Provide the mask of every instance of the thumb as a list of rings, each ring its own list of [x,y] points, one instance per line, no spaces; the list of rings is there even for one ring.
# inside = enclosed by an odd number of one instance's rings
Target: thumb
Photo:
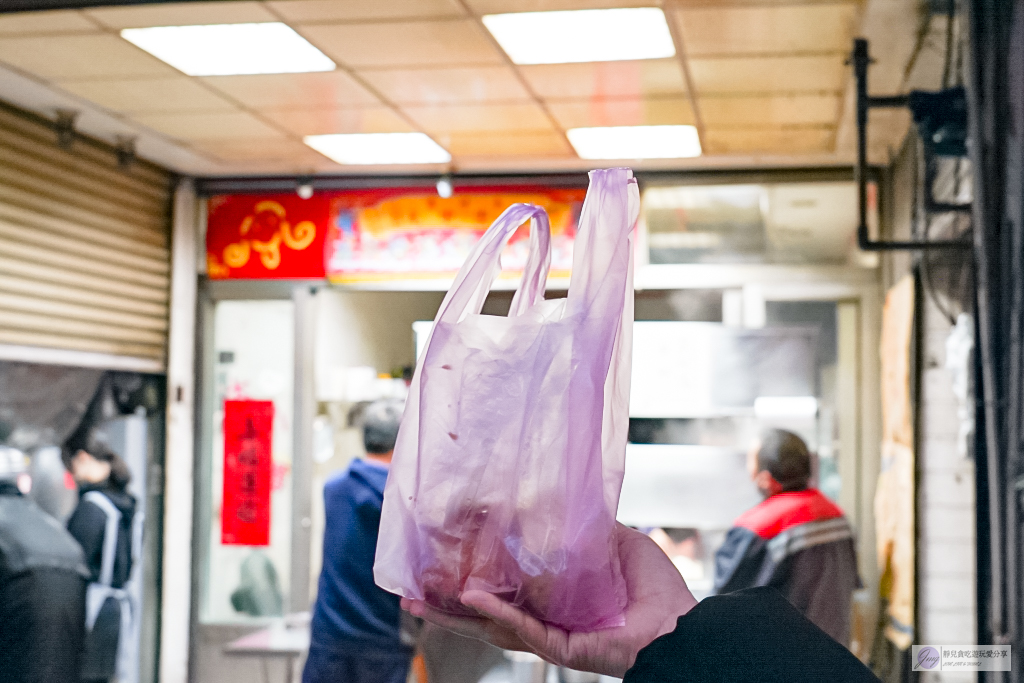
[[[558,635],[564,640],[566,636],[562,631],[549,627],[523,611],[487,592],[476,590],[470,590],[462,594],[460,602],[487,617],[497,624],[514,632],[529,647],[545,659],[556,658],[559,654],[561,642],[553,642],[559,640]]]

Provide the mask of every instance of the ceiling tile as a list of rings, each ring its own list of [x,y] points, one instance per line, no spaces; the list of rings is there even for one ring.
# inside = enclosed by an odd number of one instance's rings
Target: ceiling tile
[[[386,70],[371,70],[360,72],[362,77],[391,101],[401,104],[433,104],[478,103],[508,101],[529,101],[531,97],[511,68],[502,66],[480,66],[472,67],[433,69]]]
[[[256,138],[261,139],[285,139],[285,135],[247,112],[217,112],[211,113],[145,114],[132,117],[135,121],[172,137],[185,140],[204,140]]]
[[[300,23],[332,21],[363,21],[381,19],[426,18],[445,18],[462,17],[467,14],[457,0],[390,0],[386,2],[368,2],[364,0],[282,0],[265,3],[288,22]]]
[[[156,26],[215,24],[280,21],[259,2],[239,0],[228,2],[195,2],[163,3],[127,6],[103,7],[84,11],[90,16],[111,29],[136,28]]]
[[[841,97],[836,94],[830,95],[805,95],[762,97],[701,97],[698,102],[705,125],[710,126],[746,126],[800,124],[836,124],[840,115]]]
[[[45,79],[61,81],[68,80],[166,75],[179,74],[176,70],[118,37],[111,35],[62,35],[64,36],[11,38],[0,39],[0,61]]]
[[[70,10],[60,11],[22,12],[4,14],[0,15],[0,35],[52,34],[57,33],[92,32],[97,31],[98,27],[77,11]]]
[[[203,79],[207,84],[250,107],[257,108],[290,109],[305,107],[323,108],[348,107],[380,104],[379,100],[351,77],[348,73],[340,71],[313,73],[252,75],[207,77]]]
[[[669,125],[695,123],[689,99],[682,97],[675,98],[621,99],[595,99],[579,101],[553,101],[548,104],[549,109],[560,125],[565,128],[604,126]]]
[[[321,155],[300,142],[286,139],[272,140],[257,138],[249,139],[216,139],[194,142],[189,146],[202,152],[226,161],[286,161],[311,163]]]
[[[497,105],[427,106],[407,106],[402,108],[413,120],[429,132],[469,132],[527,130],[531,131],[546,130],[553,130],[549,120],[537,104],[517,103]]]
[[[169,112],[235,110],[236,106],[207,89],[194,79],[184,76],[101,81],[66,82],[61,84],[62,88],[105,108],[124,113]]]
[[[303,25],[296,28],[324,52],[351,67],[380,67],[479,64],[502,64],[503,59],[497,48],[491,43],[478,23],[468,20],[347,24]]]
[[[350,109],[301,109],[286,111],[277,111],[267,110],[262,114],[282,127],[299,136],[342,133],[412,132],[416,129],[392,110],[385,107],[367,107]]]
[[[804,127],[784,128],[707,128],[702,140],[705,154],[766,153],[785,155],[813,153],[829,153],[833,151],[835,132],[833,127]]]
[[[635,7],[647,7],[660,4],[651,0],[467,0],[468,5],[473,13],[479,15],[512,12],[546,11]]]
[[[835,51],[848,52],[857,15],[857,4],[811,4],[757,7],[709,7],[698,9],[679,10],[675,14],[677,25],[681,32],[688,57],[692,58],[708,55],[720,55]]]
[[[837,93],[843,90],[849,75],[842,55],[829,56],[690,59],[690,68],[696,90],[701,96],[722,93],[764,94],[808,92]]]
[[[679,62],[674,59],[541,65],[518,67],[532,89],[541,97],[570,99],[579,98],[632,97],[679,94],[685,92],[685,82]]]
[[[455,157],[464,156],[575,156],[571,147],[561,133],[548,131],[521,131],[501,134],[487,133],[447,133],[434,136],[437,142],[443,146]]]

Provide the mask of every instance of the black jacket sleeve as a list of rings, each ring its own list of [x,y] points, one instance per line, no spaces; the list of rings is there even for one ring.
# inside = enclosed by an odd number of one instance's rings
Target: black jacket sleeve
[[[740,527],[733,527],[727,534],[725,540],[715,556],[714,593],[719,594],[759,586],[759,575],[763,566],[767,549],[765,541],[750,530]]]
[[[877,677],[845,648],[807,620],[776,589],[763,587],[707,598],[678,620],[675,631],[654,641],[639,653],[635,664],[626,674],[624,683],[722,682],[753,683],[806,683],[828,681],[859,683],[878,682]]]
[[[0,584],[0,683],[80,683],[80,662],[85,626],[85,600],[86,582],[82,576],[66,569],[34,568]]]
[[[69,532],[82,547],[90,574],[90,581],[98,581],[101,568],[104,536],[106,527],[106,514],[96,505],[88,501],[81,501],[68,521],[67,526]]]

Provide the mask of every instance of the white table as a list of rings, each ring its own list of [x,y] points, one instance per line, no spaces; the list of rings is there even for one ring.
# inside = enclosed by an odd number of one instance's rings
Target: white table
[[[299,625],[290,627],[280,624],[254,632],[228,643],[224,648],[224,654],[232,656],[246,656],[259,658],[261,663],[262,677],[265,683],[271,683],[267,663],[270,659],[283,659],[286,667],[285,683],[293,683],[294,679],[296,661],[308,652],[310,641],[310,630],[308,625]]]

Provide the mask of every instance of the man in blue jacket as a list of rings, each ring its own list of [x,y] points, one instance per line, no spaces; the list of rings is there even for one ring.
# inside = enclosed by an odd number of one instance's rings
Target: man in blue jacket
[[[368,406],[364,412],[363,432],[366,457],[354,461],[346,471],[328,481],[324,489],[326,519],[323,552],[323,563],[311,625],[311,645],[303,676],[303,683],[405,683],[412,655],[411,643],[403,642],[399,597],[381,589],[374,582],[373,569],[385,485],[403,408],[401,403],[394,401],[377,401]]]

